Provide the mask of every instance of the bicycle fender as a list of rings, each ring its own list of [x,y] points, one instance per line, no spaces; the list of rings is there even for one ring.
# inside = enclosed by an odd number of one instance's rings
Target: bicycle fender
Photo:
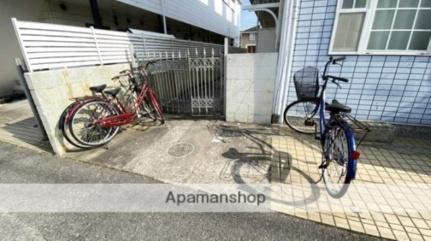
[[[104,98],[96,96],[83,96],[85,97],[80,97],[75,99],[75,103],[72,103],[69,109],[65,118],[65,121],[68,122],[70,121],[70,117],[75,113],[78,108],[84,104],[94,101],[106,101]]]
[[[346,135],[347,140],[348,144],[349,153],[349,157],[347,177],[350,180],[354,180],[356,176],[357,166],[357,160],[352,158],[352,153],[357,150],[356,149],[356,142],[352,129],[347,123],[343,122],[338,124],[340,124],[340,125],[343,129]]]

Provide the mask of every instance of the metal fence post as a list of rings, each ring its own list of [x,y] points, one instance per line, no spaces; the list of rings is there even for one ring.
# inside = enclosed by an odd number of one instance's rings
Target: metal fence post
[[[188,82],[189,88],[190,106],[190,112],[193,116],[194,111],[193,108],[193,103],[192,105],[193,99],[193,94],[192,75],[190,67],[190,50],[191,49],[187,48],[186,61],[186,67]]]

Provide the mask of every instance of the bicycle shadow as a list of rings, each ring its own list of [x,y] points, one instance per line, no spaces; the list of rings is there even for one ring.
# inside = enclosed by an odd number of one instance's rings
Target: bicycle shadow
[[[301,206],[316,202],[320,196],[320,189],[315,185],[317,180],[315,180],[304,171],[292,165],[292,157],[289,153],[277,150],[271,143],[271,137],[275,135],[280,135],[280,128],[270,128],[254,127],[243,128],[224,125],[218,125],[218,135],[233,137],[231,136],[242,137],[254,144],[254,146],[248,146],[246,151],[240,151],[236,148],[232,147],[221,155],[231,161],[229,173],[234,182],[241,185],[241,189],[247,192],[254,193],[257,191],[251,185],[262,183],[292,185],[290,178],[292,171],[300,175],[308,182],[307,184],[310,188],[310,195],[300,200],[272,200],[278,203],[293,206]],[[261,175],[259,179],[248,176],[250,170]],[[285,191],[290,193],[291,189],[287,187]]]

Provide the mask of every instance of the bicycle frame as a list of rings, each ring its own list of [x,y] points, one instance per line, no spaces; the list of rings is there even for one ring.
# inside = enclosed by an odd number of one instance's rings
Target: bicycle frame
[[[327,133],[327,129],[331,126],[330,120],[333,118],[332,113],[330,119],[325,119],[326,105],[326,99],[325,93],[328,82],[328,78],[325,77],[329,66],[330,62],[328,62],[325,67],[323,75],[324,82],[321,93],[317,102],[316,110],[312,111],[314,112],[313,117],[318,111],[319,115],[319,124],[320,130],[319,132],[322,148],[324,148],[325,142],[325,136]],[[356,141],[353,133],[350,127],[346,123],[342,122],[340,124],[344,130],[348,144],[348,150],[349,154],[348,159],[348,171],[347,173],[351,176],[347,176],[348,179],[353,180],[356,175],[356,166],[359,153],[356,150]]]
[[[98,124],[102,127],[109,128],[121,126],[129,124],[135,122],[139,117],[139,113],[142,107],[143,102],[146,101],[145,97],[152,103],[157,112],[161,113],[162,110],[156,95],[153,89],[149,86],[148,81],[144,79],[142,87],[135,101],[130,105],[126,107],[116,96],[112,97],[106,96],[103,92],[98,95],[87,96],[75,98],[71,99],[75,102],[68,110],[65,118],[65,122],[69,124],[70,119],[83,104],[94,101],[101,101],[110,103],[114,106],[115,110],[118,114],[111,116],[103,118],[98,119],[94,124]],[[126,74],[122,74],[119,76],[127,76],[130,78],[134,77],[131,71],[125,70]],[[140,72],[143,77],[147,76],[145,69],[141,69]],[[149,61],[145,67],[146,69],[149,64],[154,62]]]
[[[117,97],[114,96],[115,104],[119,106],[121,112],[117,115],[104,118],[98,120],[97,123],[101,126],[107,128],[120,126],[125,125],[132,123],[137,120],[139,111],[140,111],[142,104],[146,97],[149,97],[151,99],[156,97],[153,95],[149,95],[151,89],[146,81],[145,81],[140,93],[137,98],[132,107],[128,110]]]
[[[348,161],[349,165],[346,167],[350,170],[346,172],[352,175],[347,177],[351,180],[355,178],[356,170],[356,163],[358,158],[353,155],[353,153],[356,153],[356,141],[353,133],[351,129],[346,124],[342,124],[342,128],[343,128],[345,132],[348,145],[348,150],[349,154]],[[319,125],[320,129],[319,133],[320,137],[320,142],[323,149],[324,147],[326,138],[325,137],[327,129],[330,127],[330,119],[327,120],[325,117],[325,109],[326,105],[325,98],[325,93],[323,92],[320,98],[318,107],[319,111]]]
[[[319,109],[319,118],[320,136],[320,140],[322,140],[325,132],[326,131],[326,127],[327,123],[325,116],[325,109],[326,105],[325,98],[325,94],[323,91],[321,98],[320,96],[319,104],[317,108]]]

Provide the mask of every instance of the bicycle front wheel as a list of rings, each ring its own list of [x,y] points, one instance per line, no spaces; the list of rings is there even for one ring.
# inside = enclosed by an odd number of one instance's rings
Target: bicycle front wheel
[[[139,119],[140,123],[146,123],[153,122],[157,121],[157,117],[154,109],[149,98],[145,98],[142,102],[139,113]]]
[[[154,115],[161,123],[163,125],[165,121],[162,109],[162,107],[159,102],[156,94],[152,89],[149,93],[149,99],[151,103],[150,102],[151,107],[154,111]]]
[[[316,126],[318,123],[318,117],[317,113],[318,103],[317,101],[296,101],[287,106],[284,112],[284,120],[285,124],[289,126],[292,129],[300,133],[307,134],[315,134],[316,130]]]
[[[116,110],[112,106],[110,103],[103,101],[92,101],[85,104],[78,108],[71,118],[69,126],[71,134],[75,140],[81,144],[86,146],[95,147],[101,146],[111,141],[113,137],[117,134],[120,128],[118,127],[103,127],[97,124],[97,120],[118,114]]]
[[[324,158],[323,167],[323,179],[327,190],[330,195],[335,198],[341,198],[346,193],[350,183],[354,178],[356,170],[356,160],[352,159],[353,148],[352,144],[349,140],[351,137],[349,127],[345,127],[341,124],[336,123],[326,132],[322,158]]]

